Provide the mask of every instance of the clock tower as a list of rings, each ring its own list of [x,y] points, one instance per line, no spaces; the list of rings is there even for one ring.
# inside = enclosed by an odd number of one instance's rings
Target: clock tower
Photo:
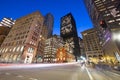
[[[76,61],[77,61],[77,57],[81,56],[80,55],[80,48],[79,44],[77,31],[75,21],[71,13],[68,13],[68,14],[64,16],[61,18],[61,22],[60,27],[61,25],[60,30],[60,34],[63,39],[66,45],[67,44],[68,44],[70,48],[69,51],[70,53],[71,51],[71,55],[72,54],[76,57]]]

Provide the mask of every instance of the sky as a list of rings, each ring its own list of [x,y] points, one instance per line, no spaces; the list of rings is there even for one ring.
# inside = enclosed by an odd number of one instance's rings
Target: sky
[[[59,36],[60,32],[60,18],[70,12],[71,12],[74,18],[75,18],[76,24],[78,35],[80,37],[82,37],[81,34],[82,31],[89,29],[93,27],[91,20],[92,19],[90,19],[85,6],[83,0],[0,0],[0,20],[4,17],[9,17],[15,19],[19,18],[26,15],[39,10],[42,15],[44,16],[48,13],[50,12],[54,17],[54,23],[53,34],[58,34]]]

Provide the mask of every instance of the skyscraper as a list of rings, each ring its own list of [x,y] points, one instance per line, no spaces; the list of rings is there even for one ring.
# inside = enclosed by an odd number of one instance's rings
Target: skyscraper
[[[57,49],[61,47],[63,47],[63,41],[61,37],[57,35],[53,35],[52,37],[47,39],[45,42],[45,47],[44,51],[43,62],[51,63],[55,63],[57,60],[56,56],[57,52]]]
[[[48,38],[52,37],[53,29],[54,22],[54,18],[52,14],[50,13],[46,14],[46,16],[44,17],[45,21],[44,19],[44,24],[48,29],[48,34],[47,38]]]
[[[86,5],[87,9],[92,21],[93,21],[94,27],[102,28],[100,26],[100,24],[101,20],[105,20],[106,24],[107,22],[108,27],[111,27],[109,28],[114,27],[119,27],[120,25],[120,11],[118,9],[119,3],[120,5],[120,0],[84,0],[84,1]]]
[[[14,24],[13,26],[9,33],[2,44],[0,48],[0,61],[3,62],[11,62],[15,63],[19,62],[26,63],[31,63],[33,60],[35,58],[38,45],[40,36],[42,32],[42,30],[44,19],[42,15],[41,15],[38,11],[34,12],[26,16],[20,18],[16,20],[15,26]]]
[[[44,21],[43,26],[41,31],[41,35],[40,35],[38,47],[37,49],[36,62],[42,62],[44,55],[45,42],[47,38],[51,38],[52,36],[53,31],[53,27],[54,19],[52,14],[50,13],[49,13],[45,16],[44,17]]]
[[[88,60],[92,62],[97,63],[101,60],[102,60],[102,59],[104,55],[100,44],[99,45],[99,41],[100,43],[97,31],[93,28],[92,29],[86,30],[82,32],[84,47],[85,47],[85,51],[87,59]]]
[[[61,25],[60,30],[60,34],[63,39],[63,42],[64,40],[65,44],[67,44],[71,47],[73,48],[71,50],[70,48],[72,55],[73,53],[76,58],[77,61],[77,57],[80,56],[80,51],[78,37],[76,26],[75,20],[74,19],[71,13],[68,13],[68,14],[62,17],[61,20],[60,27]]]
[[[99,34],[100,43],[102,46],[103,50],[105,54],[107,63],[112,63],[114,62],[115,64],[115,60],[117,62],[116,54],[120,56],[120,49],[119,46],[120,44],[116,44],[116,40],[115,42],[112,38],[113,36],[114,38],[113,33],[116,33],[116,31],[118,32],[120,25],[120,0],[84,0],[85,3],[89,14],[93,23],[94,27],[95,27]],[[120,61],[120,57],[119,58],[119,63]]]

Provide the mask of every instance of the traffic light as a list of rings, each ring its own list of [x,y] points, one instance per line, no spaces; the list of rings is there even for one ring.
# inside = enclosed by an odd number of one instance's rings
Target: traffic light
[[[107,28],[107,24],[106,24],[105,20],[101,20],[100,22],[100,26],[105,29]]]

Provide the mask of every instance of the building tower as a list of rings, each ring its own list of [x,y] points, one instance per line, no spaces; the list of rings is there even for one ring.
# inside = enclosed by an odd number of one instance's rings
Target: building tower
[[[47,39],[45,42],[45,47],[44,51],[43,62],[46,63],[55,63],[57,61],[56,56],[58,48],[63,47],[64,46],[63,41],[61,37],[57,35],[53,35],[52,37]]]
[[[87,60],[92,61],[90,62],[98,63],[101,59],[102,61],[103,55],[104,57],[103,52],[101,48],[101,44],[100,46],[99,41],[100,43],[99,38],[97,32],[94,28],[87,30],[82,32],[83,40],[86,54]]]
[[[15,20],[14,20],[11,18],[3,18],[1,22],[0,21],[0,26],[11,27],[14,23],[15,25]]]
[[[42,32],[42,30],[44,19],[42,15],[37,11],[35,12],[34,12],[26,16],[20,18],[16,20],[16,21],[9,33],[2,44],[0,48],[0,55],[1,55],[0,60],[1,62],[5,62],[20,63],[18,62],[27,63],[31,63],[33,60],[35,58],[38,45],[40,36]]]
[[[48,29],[48,34],[47,38],[53,37],[52,36],[53,30],[54,18],[52,14],[51,13],[49,13],[47,14],[46,15],[44,18],[45,18],[44,23],[44,24]]]
[[[103,50],[105,54],[107,64],[108,63],[113,63],[114,61],[114,64],[116,60],[116,62],[118,61],[120,62],[120,46],[119,48],[120,43],[119,41],[119,45],[115,40],[112,39],[113,36],[114,38],[113,33],[119,33],[120,27],[119,29],[120,25],[120,0],[84,0],[84,1],[86,5],[86,7],[90,16],[94,26],[98,32],[99,33],[100,43],[102,46]],[[118,58],[117,60],[118,57],[115,57],[116,54],[119,55],[119,60]]]
[[[95,27],[101,28],[99,27],[100,25],[101,20],[105,20],[105,22],[110,26],[107,26],[111,28],[112,27],[119,27],[120,25],[120,10],[117,8],[119,8],[120,0],[84,0],[84,1],[86,5],[86,7],[93,23],[94,24],[94,28]]]
[[[80,51],[78,37],[76,26],[75,21],[71,13],[68,13],[68,14],[64,16],[61,18],[61,22],[60,27],[61,25],[60,30],[60,34],[63,39],[63,42],[64,40],[65,44],[67,44],[71,47],[73,48],[69,50],[71,50],[71,54],[72,52],[76,58],[76,62],[77,61],[77,57],[80,56]]]

